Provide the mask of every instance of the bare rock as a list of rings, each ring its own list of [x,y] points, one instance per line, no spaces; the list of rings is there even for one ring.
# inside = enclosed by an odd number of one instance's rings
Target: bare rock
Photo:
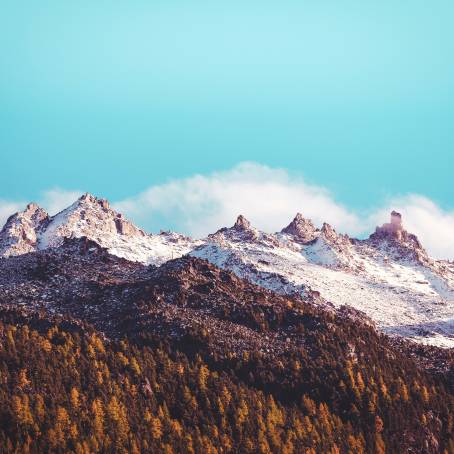
[[[36,250],[38,236],[38,231],[44,227],[48,223],[49,219],[47,212],[41,208],[35,203],[29,203],[24,211],[16,213],[9,218],[0,233],[0,256],[10,256],[24,254]]]
[[[297,213],[295,217],[289,225],[280,231],[283,233],[291,235],[296,239],[294,240],[304,243],[306,243],[315,239],[318,231],[313,224],[311,220],[305,218],[301,213]]]
[[[238,230],[249,230],[251,229],[251,225],[249,221],[242,215],[239,215],[234,225],[234,228]]]

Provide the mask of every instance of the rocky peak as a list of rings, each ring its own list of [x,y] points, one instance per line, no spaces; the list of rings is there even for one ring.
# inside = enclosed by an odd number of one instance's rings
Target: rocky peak
[[[37,239],[38,231],[44,227],[48,223],[49,219],[47,212],[40,207],[35,203],[31,203],[26,206],[24,211],[16,213],[8,219],[0,234],[0,256],[5,256],[18,255],[30,252],[36,250]]]
[[[415,257],[417,261],[424,263],[429,263],[430,261],[427,254],[416,235],[410,233],[403,228],[402,215],[396,211],[392,211],[390,217],[390,222],[376,228],[376,231],[369,236],[369,241],[373,243],[381,243],[385,242],[391,245],[395,246],[396,250],[402,255],[410,255]]]
[[[389,223],[386,223],[381,226],[376,228],[376,233],[382,236],[391,236],[396,238],[400,240],[404,231],[402,220],[402,215],[396,211],[392,211],[391,214]]]
[[[33,214],[40,211],[44,212],[44,210],[43,209],[39,207],[39,205],[34,202],[30,202],[26,207],[26,208],[23,212],[24,216],[26,214],[34,215]]]
[[[145,236],[144,232],[136,227],[124,217],[124,215],[113,210],[110,205],[109,201],[106,199],[98,198],[88,193],[84,193],[79,199],[73,211],[78,212],[77,216],[81,216],[82,219],[87,219],[87,223],[90,224],[90,219],[94,214],[97,219],[102,221],[107,224],[103,226],[110,231],[115,227],[117,233],[124,235],[134,235]]]
[[[66,209],[51,218],[48,226],[41,236],[39,245],[41,249],[51,246],[58,246],[62,243],[64,238],[78,237],[85,236],[90,239],[97,241],[102,246],[108,247],[117,235],[133,237],[132,236],[142,237],[146,234],[130,222],[121,214],[111,209],[108,201],[104,199],[100,199],[86,192],[76,202]]]
[[[339,237],[335,230],[331,225],[327,223],[323,223],[323,225],[321,229],[321,233],[324,238],[331,242],[336,242],[339,238]]]
[[[249,221],[242,215],[240,214],[237,219],[233,227],[237,230],[249,230],[251,229],[251,225]]]
[[[409,233],[404,229],[402,221],[402,215],[396,211],[392,211],[390,217],[390,223],[384,223],[381,227],[377,227],[375,232],[370,237],[370,239],[375,240],[380,240],[391,239],[396,241],[400,243],[412,243],[416,248],[421,248],[421,244],[415,235]]]
[[[330,224],[324,223],[316,240],[319,245],[328,248],[335,257],[333,260],[338,266],[349,267],[350,260],[352,255],[351,245],[351,241],[347,234],[338,234]]]
[[[288,234],[294,236],[298,240],[304,243],[314,240],[316,237],[317,229],[313,224],[311,220],[305,218],[301,213],[297,213],[295,217],[292,221],[288,226],[281,230],[282,233]]]
[[[224,242],[225,240],[237,242],[250,241],[256,241],[262,235],[258,230],[254,228],[251,224],[244,216],[240,214],[237,218],[233,226],[229,228],[224,227],[212,234],[208,235],[208,239],[212,241],[219,242]]]
[[[16,213],[17,219],[21,219],[21,222],[28,222],[32,227],[36,228],[41,227],[41,225],[47,221],[49,217],[47,212],[42,208],[33,202],[27,205],[25,210],[21,213]]]
[[[98,198],[95,196],[89,193],[84,193],[78,200],[79,204],[98,206],[106,210],[110,210],[110,204],[108,200],[106,199]]]

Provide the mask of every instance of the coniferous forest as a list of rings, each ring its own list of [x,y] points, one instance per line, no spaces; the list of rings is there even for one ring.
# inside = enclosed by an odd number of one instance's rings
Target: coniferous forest
[[[327,336],[320,340],[316,360],[297,352],[278,358],[268,358],[259,354],[230,355],[209,357],[147,338],[109,342],[92,330],[68,330],[57,324],[45,324],[35,327],[22,323],[2,323],[0,327],[2,342],[0,354],[1,387],[0,440],[1,452],[33,453],[52,452],[68,453],[118,452],[213,453],[223,452],[260,453],[364,453],[405,452],[413,446],[414,452],[454,452],[453,423],[454,399],[443,383],[415,370],[411,363],[400,358],[385,359],[374,349],[377,338],[363,345],[367,352],[362,360],[345,360]]]
[[[422,353],[380,334],[361,314],[335,312],[298,297],[284,297],[257,287],[201,260],[183,257],[159,268],[137,266],[108,255],[103,249],[88,254],[83,240],[70,244],[67,256],[61,250],[35,254],[11,262],[17,281],[10,289],[4,288],[0,301],[0,452],[11,453],[347,453],[454,453],[454,396],[449,371],[429,367]],[[55,303],[39,306],[39,290]],[[58,308],[59,316],[48,307]],[[444,360],[452,360],[447,352]]]

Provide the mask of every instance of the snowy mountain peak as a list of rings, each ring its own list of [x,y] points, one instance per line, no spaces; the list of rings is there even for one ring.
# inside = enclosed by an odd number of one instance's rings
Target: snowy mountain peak
[[[306,219],[301,213],[297,213],[295,217],[292,221],[288,226],[281,230],[281,233],[292,235],[295,239],[295,240],[300,242],[305,243],[309,242],[315,239],[318,231],[310,219]]]
[[[86,193],[79,198],[70,206],[54,216],[49,217],[46,212],[34,204],[29,204],[26,210],[11,217],[0,234],[0,257],[12,256],[49,248],[62,246],[66,238],[76,238],[85,237],[108,249],[110,253],[134,261],[158,264],[185,254],[199,243],[180,234],[155,235],[147,234],[133,224],[122,215],[111,208],[108,201]]]
[[[339,235],[331,225],[327,223],[323,223],[322,227],[320,231],[321,232],[321,236],[326,240],[331,243],[345,243],[345,244],[349,243],[349,239],[348,236],[344,235]]]
[[[32,217],[39,213],[45,213],[47,216],[47,214],[39,205],[34,202],[30,202],[26,207],[26,208],[23,213],[25,214],[23,215],[28,215]]]
[[[37,242],[37,230],[47,223],[49,219],[47,212],[40,207],[35,203],[29,203],[24,211],[16,213],[9,217],[0,233],[0,255],[5,256],[20,255],[35,250]]]
[[[251,224],[244,216],[240,214],[237,218],[235,223],[231,228],[224,227],[212,234],[208,235],[207,240],[216,242],[220,241],[229,240],[233,241],[240,242],[256,241],[261,235],[261,233],[251,225]]]
[[[84,193],[78,200],[81,204],[92,205],[98,205],[107,210],[110,209],[110,204],[108,200],[106,199],[98,198],[95,196],[89,193]]]
[[[82,196],[74,203],[69,207],[51,218],[49,224],[43,232],[40,238],[39,245],[40,249],[52,246],[59,246],[65,237],[78,237],[85,236],[103,245],[111,238],[116,235],[137,236],[143,236],[146,234],[127,220],[122,215],[111,209],[108,201],[104,199],[99,199],[92,195],[87,193]]]

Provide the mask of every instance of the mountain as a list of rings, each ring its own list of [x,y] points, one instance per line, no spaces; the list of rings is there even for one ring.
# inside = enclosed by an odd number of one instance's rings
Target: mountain
[[[0,234],[0,256],[7,257],[60,246],[66,238],[86,237],[103,247],[111,254],[137,263],[158,265],[187,254],[204,259],[223,269],[231,271],[241,278],[283,295],[299,295],[312,298],[325,307],[340,307],[346,305],[363,312],[376,323],[379,329],[388,334],[403,336],[423,343],[447,347],[454,347],[454,263],[432,259],[426,252],[416,236],[406,231],[400,213],[392,212],[390,222],[378,228],[368,239],[360,240],[337,233],[333,227],[325,223],[319,229],[299,212],[288,226],[276,233],[264,233],[255,228],[241,214],[231,228],[223,228],[201,240],[195,240],[176,233],[147,234],[112,209],[107,201],[86,194],[69,207],[53,217],[34,204],[30,204],[25,211],[11,216]]]
[[[454,307],[454,264],[431,259],[414,236],[405,231],[402,226],[391,223],[378,228],[367,240],[358,240],[337,234],[329,224],[325,224],[319,229],[315,229],[310,222],[297,215],[290,225],[277,234],[264,234],[247,224],[248,235],[236,227],[220,230],[206,239],[204,244],[195,248],[190,254],[208,260],[220,267],[234,271],[238,275],[262,286],[284,294],[312,292],[317,292],[326,300],[337,306],[348,305],[364,312],[386,333],[400,335],[427,343],[449,347],[454,346],[454,322],[452,318]]]
[[[63,239],[60,245],[0,259],[0,451],[7,453],[101,452],[230,453],[407,453],[429,454],[454,452],[453,424],[454,396],[448,371],[427,370],[424,355],[418,353],[408,344],[397,345],[388,337],[377,332],[369,320],[349,307],[334,309],[309,292],[289,296],[275,293],[201,259],[189,256],[168,261],[158,267],[120,258],[86,237]],[[269,245],[269,235],[259,233],[241,217],[235,226],[214,235],[234,241],[236,235]],[[440,362],[454,364],[454,356],[443,350]]]
[[[184,255],[199,243],[181,235],[170,232],[163,232],[158,235],[151,235],[136,227],[121,214],[112,209],[108,201],[104,199],[99,199],[89,194],[85,194],[74,203],[56,215],[51,217],[42,209],[35,204],[28,205],[24,212],[17,213],[10,217],[0,234],[0,255],[5,257],[58,246],[63,243],[64,238],[68,238],[86,236],[109,250],[113,254],[134,261],[158,264],[162,263],[176,256]]]

